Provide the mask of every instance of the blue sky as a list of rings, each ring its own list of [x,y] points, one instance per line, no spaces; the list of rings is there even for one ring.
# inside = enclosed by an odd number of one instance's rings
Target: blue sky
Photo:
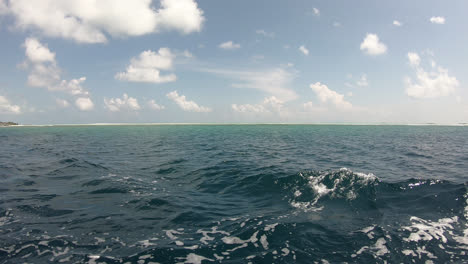
[[[350,123],[449,123],[468,122],[468,66],[467,2],[462,0],[446,1],[301,1],[259,0],[255,1],[161,0],[103,0],[99,1],[17,0],[0,0],[0,120],[11,120],[26,124],[153,122],[175,123],[184,122],[230,123],[247,122],[292,123],[345,122]]]

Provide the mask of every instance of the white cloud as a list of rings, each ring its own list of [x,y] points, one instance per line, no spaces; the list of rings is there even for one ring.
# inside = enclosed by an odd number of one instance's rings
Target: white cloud
[[[387,52],[387,47],[384,43],[380,42],[379,38],[376,34],[372,34],[368,33],[364,39],[360,46],[360,49],[369,55],[379,55],[383,54]]]
[[[263,105],[259,104],[251,105],[253,104],[245,104],[241,105],[233,104],[231,106],[233,110],[233,111],[241,113],[263,113],[267,112],[267,111]]]
[[[104,103],[106,108],[110,111],[115,112],[119,111],[126,110],[136,111],[141,109],[141,108],[136,98],[130,97],[125,93],[124,92],[122,99],[120,98],[112,98],[110,99],[104,98]]]
[[[436,16],[438,17],[432,17],[430,18],[430,22],[434,24],[445,24],[445,18],[440,16]]]
[[[81,97],[76,99],[75,104],[81,111],[89,111],[93,109],[94,107],[94,105],[91,99],[86,97]]]
[[[421,61],[420,57],[417,53],[411,52],[409,52],[407,56],[408,56],[408,60],[411,66],[418,66],[420,65],[420,61]]]
[[[161,0],[161,9],[158,10],[156,16],[156,26],[155,24],[156,32],[159,28],[167,30],[177,30],[185,34],[188,34],[194,32],[200,32],[202,28],[203,23],[205,19],[203,15],[203,11],[199,9],[196,1],[192,0]],[[135,0],[130,0],[131,3],[135,2]],[[143,0],[143,1],[147,2],[147,0]]]
[[[258,104],[244,104],[242,105],[232,104],[231,108],[232,106],[233,111],[241,113],[265,113],[274,112],[281,113],[281,111],[283,107],[284,102],[273,96],[264,99],[262,103]]]
[[[347,74],[346,77],[349,81],[344,83],[346,87],[353,88],[357,86],[360,87],[365,87],[369,86],[369,82],[366,74],[362,74],[358,79],[353,78],[353,75],[351,74]]]
[[[303,104],[303,108],[306,110],[310,111],[311,110],[315,110],[315,106],[313,102],[307,102]]]
[[[61,79],[62,72],[56,60],[56,54],[38,40],[34,38],[27,38],[23,45],[25,49],[26,60],[21,66],[29,70],[28,79],[28,85],[35,87],[40,87],[48,89],[50,91],[54,91],[65,92],[74,96],[89,97],[89,92],[81,85],[86,81],[86,77],[81,77],[77,79],[65,80]]]
[[[299,52],[300,50],[304,55],[308,56],[306,55],[309,55],[309,50],[303,45],[302,44],[299,48]]]
[[[262,71],[241,71],[217,69],[201,69],[201,71],[220,75],[241,81],[242,82],[232,84],[233,87],[240,88],[250,88],[262,91],[274,96],[279,99],[286,102],[297,98],[297,94],[290,87],[290,85],[295,76],[293,73],[281,68],[275,68]]]
[[[231,41],[226,41],[228,42],[221,43],[218,47],[222,49],[229,50],[233,50],[241,48],[241,45],[233,42]]]
[[[200,106],[196,103],[193,101],[188,101],[184,95],[179,95],[177,91],[173,91],[169,93],[168,92],[167,97],[175,102],[179,107],[185,111],[192,112],[211,112],[212,110],[211,108]]]
[[[336,107],[342,109],[348,109],[352,108],[352,104],[344,99],[344,95],[338,93],[334,91],[329,89],[325,84],[320,84],[322,83],[318,82],[310,85],[310,88],[314,91],[318,98],[322,103],[330,103],[334,105]]]
[[[416,72],[416,77],[414,81],[408,77],[405,78],[406,90],[406,94],[410,97],[422,99],[423,98],[436,98],[450,95],[455,92],[456,88],[459,86],[459,82],[454,76],[450,76],[447,69],[436,65],[435,61],[432,61],[432,71],[429,72],[423,69],[420,63],[420,58],[418,54],[409,52],[408,55],[408,59],[409,63]]]
[[[161,70],[171,70],[173,67],[173,62],[175,55],[171,52],[169,48],[160,48],[157,54],[155,51],[148,50],[143,52],[137,57],[131,59],[130,64],[126,69],[126,71],[115,74],[115,79],[133,82],[163,83],[176,81],[177,78],[175,74],[161,75]]]
[[[149,102],[148,100],[148,104],[147,102],[149,108],[153,110],[162,110],[166,108],[162,105],[157,104],[155,101],[156,100],[150,100]]]
[[[89,92],[84,89],[81,85],[82,83],[86,81],[86,77],[82,77],[78,79],[73,79],[69,81],[65,80],[60,81],[59,90],[68,91],[70,94],[75,95],[89,95]]]
[[[255,34],[263,35],[263,36],[272,38],[275,37],[275,33],[273,32],[266,32],[265,30],[261,29],[262,30],[258,30],[254,31],[257,33]]]
[[[193,58],[193,54],[187,50],[184,50],[183,54],[182,52],[182,56],[186,57],[187,58]]]
[[[362,74],[364,75],[361,75],[360,79],[356,82],[356,85],[361,87],[365,87],[369,86],[369,84],[367,79],[367,75],[366,74]]]
[[[82,43],[102,43],[107,41],[107,34],[115,37],[138,36],[168,30],[176,30],[186,34],[200,31],[205,19],[202,11],[194,0],[161,0],[160,8],[156,10],[152,5],[153,0],[93,0],[71,1],[41,0],[7,0],[6,13],[14,17],[16,27],[23,30],[31,29],[36,30],[47,36],[69,39]]]
[[[69,107],[69,105],[70,105],[68,101],[64,99],[57,98],[56,101],[57,105],[63,108]]]
[[[5,14],[8,12],[8,8],[5,2],[3,1],[5,0],[0,0],[0,15]]]
[[[45,62],[55,62],[55,53],[51,52],[48,48],[49,47],[45,46],[36,39],[34,38],[27,38],[25,41],[24,45],[25,49],[25,53],[28,59],[32,62],[36,63],[36,62],[40,63]]]
[[[21,109],[20,106],[12,104],[5,96],[0,96],[0,113],[3,114],[19,114],[21,113]]]
[[[341,27],[341,23],[339,22],[333,22],[332,26],[333,25],[335,27]]]
[[[401,27],[403,25],[400,21],[394,20],[393,23],[394,26]]]
[[[327,112],[327,108],[322,106],[318,106],[314,103],[311,101],[310,101],[302,104],[302,108],[301,110],[305,111],[307,113],[317,112],[321,112],[322,114]]]
[[[313,10],[313,14],[316,16],[320,16],[320,10],[319,9],[314,7]]]

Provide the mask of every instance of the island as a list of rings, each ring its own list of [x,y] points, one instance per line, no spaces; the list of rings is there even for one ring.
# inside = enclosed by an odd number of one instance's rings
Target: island
[[[18,125],[18,123],[10,122],[1,122],[0,120],[0,127],[9,126],[14,126]]]

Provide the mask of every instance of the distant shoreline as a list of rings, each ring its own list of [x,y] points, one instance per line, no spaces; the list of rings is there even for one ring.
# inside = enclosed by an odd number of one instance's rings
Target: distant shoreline
[[[14,126],[18,126],[18,123],[7,121],[9,122],[0,122],[0,127],[7,127]]]
[[[397,123],[100,123],[78,124],[18,124],[14,124],[6,125],[0,125],[0,127],[50,127],[73,126],[245,126],[266,125],[291,126],[298,125],[309,126],[354,126],[448,126],[453,127],[451,126],[463,127],[468,126],[468,123],[447,124],[425,123],[418,124],[418,123],[413,124]]]

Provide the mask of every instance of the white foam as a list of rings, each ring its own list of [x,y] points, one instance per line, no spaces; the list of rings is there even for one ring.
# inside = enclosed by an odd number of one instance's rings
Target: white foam
[[[275,229],[278,224],[279,223],[275,223],[273,224],[267,225],[264,227],[264,231],[266,231],[266,232],[271,230],[273,233]]]
[[[290,203],[292,206],[305,211],[317,211],[322,208],[315,208],[315,206],[320,199],[325,196],[328,195],[333,198],[342,197],[352,201],[358,197],[355,189],[369,184],[379,179],[371,173],[367,174],[357,172],[355,173],[346,168],[342,168],[337,172],[324,172],[317,176],[309,176],[309,187],[314,191],[315,195],[314,199],[312,201],[304,202],[291,201]],[[324,185],[324,180],[330,180],[333,179],[331,186]],[[299,193],[297,191],[293,194],[297,197]],[[341,185],[345,183],[345,187]],[[300,175],[303,176],[302,172]]]
[[[191,246],[183,247],[186,249],[193,250],[198,249],[199,246],[198,245],[195,245]]]
[[[93,238],[97,241],[96,244],[104,243],[105,241],[105,239],[97,237],[95,237]]]
[[[372,251],[375,255],[376,256],[382,256],[386,254],[390,253],[387,247],[386,246],[386,240],[383,238],[379,238],[373,246],[364,246],[360,249],[354,254],[351,255],[353,258],[361,254],[365,251]]]
[[[374,237],[374,232],[371,232],[374,230],[375,226],[370,226],[365,228],[359,231],[362,231],[360,232],[366,233],[369,238],[369,239],[373,239]]]
[[[172,240],[176,240],[178,237],[174,235],[177,234],[184,234],[180,232],[175,230],[166,230],[166,236]]]
[[[207,258],[203,256],[192,253],[191,253],[187,255],[186,260],[182,263],[195,264],[202,264],[202,260],[203,262],[204,260],[213,262],[215,260]]]
[[[184,246],[184,243],[181,241],[175,241],[175,244],[178,246]]]
[[[448,241],[444,233],[448,230],[453,230],[453,224],[459,220],[457,216],[450,218],[444,218],[440,219],[436,222],[427,221],[417,217],[413,216],[409,219],[413,224],[411,226],[403,227],[403,229],[412,232],[408,238],[404,238],[405,241],[410,242],[410,241],[417,242],[421,240],[428,241],[433,239],[440,240],[444,243]]]
[[[262,235],[260,239],[260,242],[264,249],[267,250],[268,250],[269,243],[268,243],[266,235]]]
[[[410,255],[415,257],[418,255],[412,250],[410,250],[406,249],[408,250],[404,250],[401,252],[405,255],[410,256]]]
[[[248,245],[249,244],[245,243],[241,245],[236,247],[226,251],[230,252],[233,252],[239,249],[247,247]]]
[[[426,256],[433,259],[437,259],[438,258],[431,253],[432,252],[427,251],[425,246],[421,246],[423,247],[417,247],[417,249],[415,251],[418,255],[421,260],[422,254],[428,255]]]
[[[289,255],[290,251],[288,248],[283,248],[282,251],[283,252],[282,256],[286,256]]]
[[[211,228],[211,231],[206,231],[201,229],[197,230],[197,233],[201,233],[203,236],[204,237],[200,238],[200,242],[201,242],[204,244],[208,244],[208,241],[210,241],[214,240],[214,237],[209,236],[208,234],[216,234],[218,233],[229,236],[230,234],[227,232],[219,230],[218,231],[216,226],[215,226]]]
[[[151,257],[151,255],[147,254],[148,255],[143,255],[139,257],[139,259],[143,259],[143,260]]]
[[[156,245],[158,245],[149,241],[151,240],[143,240],[138,242],[138,243],[142,245],[144,247],[148,247]]]
[[[383,238],[379,238],[375,244],[373,248],[377,249],[376,255],[378,256],[382,256],[389,253],[389,251],[387,247],[385,246],[386,244],[386,240]]]
[[[254,243],[258,241],[257,235],[259,231],[257,231],[247,240],[243,240],[238,237],[223,237],[222,240],[225,244],[239,244],[250,243],[248,242]]]
[[[225,258],[222,256],[220,256],[215,253],[214,256],[216,259],[217,260],[222,260]]]

